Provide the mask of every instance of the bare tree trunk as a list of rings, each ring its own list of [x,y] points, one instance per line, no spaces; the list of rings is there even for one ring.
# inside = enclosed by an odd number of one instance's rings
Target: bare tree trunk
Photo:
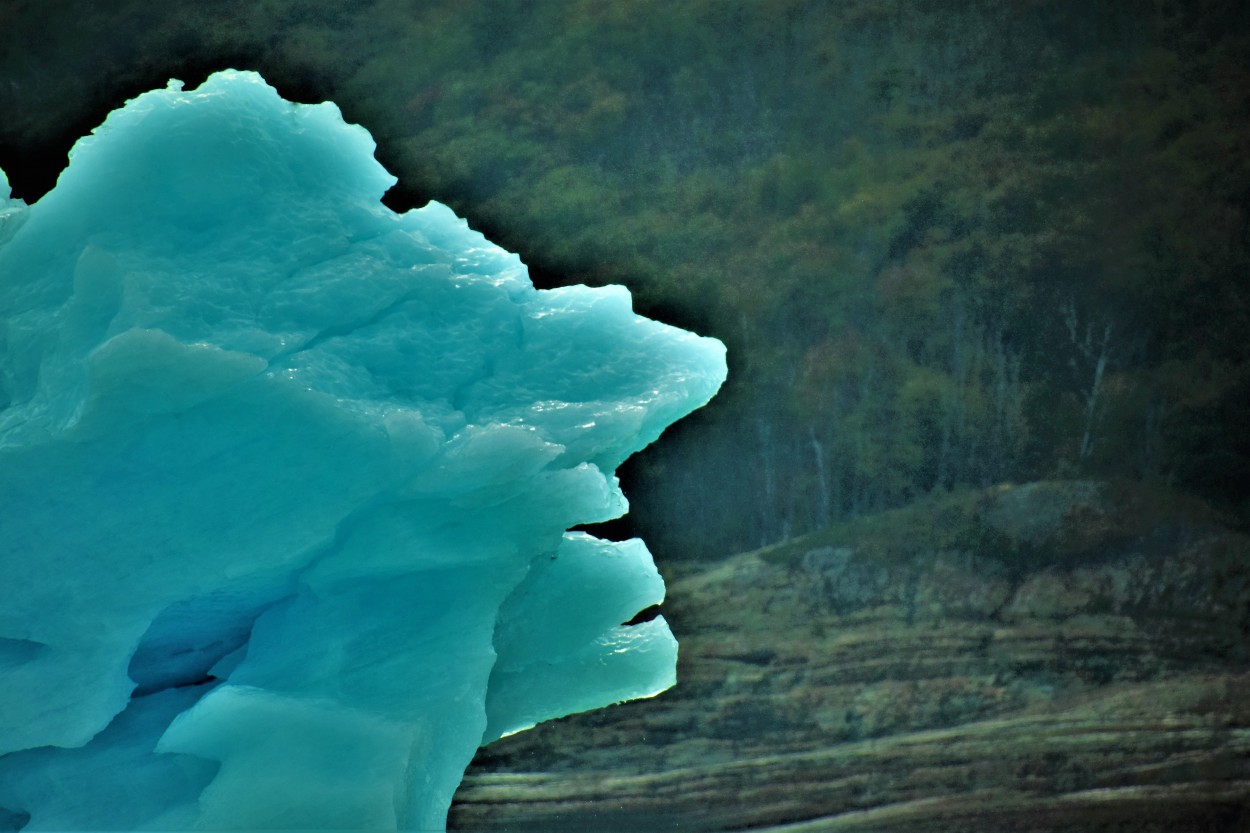
[[[771,425],[765,418],[760,418],[757,423],[763,482],[764,499],[761,511],[760,546],[765,546],[774,542],[772,535],[779,509],[777,495],[774,452]]]
[[[1020,423],[1021,400],[1019,392],[1021,360],[1019,354],[1009,351],[1004,340],[1004,333],[999,329],[994,340],[994,399],[995,411],[992,432],[993,451],[987,472],[992,483],[1001,480],[1005,473],[1011,470],[1015,453],[1012,427]]]
[[[979,425],[969,432],[967,413],[968,389],[970,384],[978,387],[984,383],[982,375],[985,351],[985,336],[982,327],[977,326],[968,340],[971,346],[971,357],[966,360],[960,387],[961,392],[959,409],[956,422],[956,436],[962,440],[963,468],[963,482],[987,485],[982,459],[986,454],[986,441]]]
[[[814,425],[809,427],[809,437],[815,468],[817,483],[817,497],[814,517],[814,521],[819,528],[825,526],[829,523],[830,515],[830,491],[828,474],[826,468],[824,447],[817,437]]]
[[[1101,347],[1096,362],[1092,384],[1086,398],[1086,419],[1080,454],[1082,460],[1086,459],[1092,451],[1096,411],[1104,374],[1109,356],[1109,345],[1111,333],[1111,324],[1106,324],[1104,331]]]
[[[951,471],[952,459],[952,446],[955,415],[962,399],[960,373],[963,359],[962,354],[963,304],[959,301],[954,311],[951,366],[951,376],[954,382],[943,403],[941,435],[936,476],[937,485],[948,488],[953,478]]]
[[[1095,441],[1099,401],[1105,373],[1111,356],[1111,340],[1113,329],[1111,322],[1104,323],[1100,342],[1096,343],[1093,323],[1086,321],[1083,334],[1080,329],[1074,300],[1070,299],[1062,309],[1065,324],[1071,343],[1085,360],[1092,365],[1093,376],[1089,389],[1083,392],[1085,403],[1085,421],[1078,459],[1084,461],[1091,455]]]

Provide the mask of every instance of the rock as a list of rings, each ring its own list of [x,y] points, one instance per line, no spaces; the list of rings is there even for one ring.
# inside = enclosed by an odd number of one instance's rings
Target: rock
[[[887,831],[1134,831],[1250,829],[1250,674],[1245,661],[1250,622],[1250,540],[1201,504],[1130,483],[1046,482],[951,496],[832,527],[794,541],[688,572],[671,583],[664,609],[681,644],[677,687],[653,699],[556,721],[481,750],[452,806],[452,830]]]

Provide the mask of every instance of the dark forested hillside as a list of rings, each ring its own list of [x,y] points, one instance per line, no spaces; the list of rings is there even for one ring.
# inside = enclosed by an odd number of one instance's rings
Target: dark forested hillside
[[[1115,0],[1086,4],[1039,0],[612,0],[326,0],[214,0],[175,7],[143,1],[8,0],[0,5],[0,161],[20,197],[34,199],[50,186],[72,140],[125,98],[177,75],[190,83],[225,65],[259,70],[289,98],[334,100],[378,139],[380,158],[402,181],[389,200],[396,208],[439,198],[530,263],[539,283],[625,283],[642,311],[723,339],[730,348],[731,381],[718,399],[629,466],[636,522],[662,558],[727,554],[943,490],[1046,477],[1111,476],[1164,481],[1250,517],[1250,435],[1242,429],[1250,394],[1250,6],[1234,0]]]

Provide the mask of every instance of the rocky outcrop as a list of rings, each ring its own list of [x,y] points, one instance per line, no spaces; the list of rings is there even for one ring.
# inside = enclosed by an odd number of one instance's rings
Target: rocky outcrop
[[[951,496],[830,528],[782,545],[673,575],[664,611],[681,643],[678,686],[654,699],[556,721],[495,743],[481,751],[456,798],[453,830],[711,831],[1131,831],[1250,830],[1250,542],[1204,506],[1125,483],[1047,482]]]

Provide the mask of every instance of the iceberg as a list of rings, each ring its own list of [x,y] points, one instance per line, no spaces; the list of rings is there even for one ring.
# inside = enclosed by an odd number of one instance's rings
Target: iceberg
[[[554,717],[654,694],[674,684],[676,644],[663,618],[625,625],[664,597],[663,583],[641,541],[607,542],[569,529],[621,516],[628,508],[614,473],[622,461],[714,395],[726,374],[723,345],[635,315],[624,287],[535,289],[521,260],[490,243],[442,204],[396,214],[380,201],[395,179],[377,163],[368,131],[345,123],[334,104],[290,104],[254,73],[227,71],[188,91],[178,82],[131,100],[75,146],[54,190],[28,206],[0,178],[0,830],[443,829],[450,799],[478,745]]]

